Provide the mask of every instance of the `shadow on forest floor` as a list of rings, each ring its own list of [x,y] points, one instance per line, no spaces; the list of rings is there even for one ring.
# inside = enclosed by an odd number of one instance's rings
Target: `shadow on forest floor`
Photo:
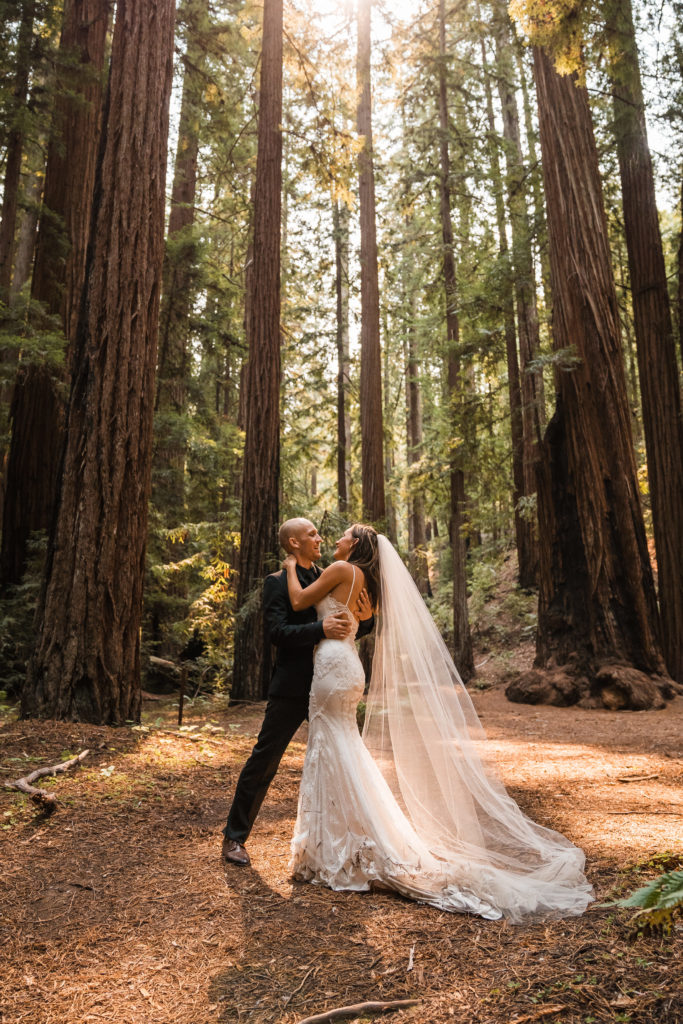
[[[397,1022],[509,1024],[513,1022],[683,1024],[681,932],[668,939],[627,942],[628,914],[592,907],[583,918],[519,927],[436,911],[387,894],[338,893],[290,881],[287,867],[305,739],[305,726],[287,753],[250,841],[254,870],[220,868],[220,833],[235,780],[260,724],[261,706],[229,709],[220,698],[195,702],[188,710],[188,731],[174,729],[171,702],[149,702],[149,732],[61,723],[0,722],[1,767],[5,782],[88,746],[92,752],[81,769],[48,782],[60,797],[59,809],[51,819],[39,820],[24,795],[4,789],[0,797],[1,943],[4,952],[2,1022],[73,1024],[89,1021],[122,1024],[292,1024],[308,1014],[373,998],[418,997],[422,1005],[385,1018]],[[658,872],[657,854],[680,847],[683,699],[675,700],[666,711],[635,714],[511,705],[495,687],[473,694],[506,784],[530,816],[562,830],[586,850],[590,875],[600,900],[615,889],[633,889]]]

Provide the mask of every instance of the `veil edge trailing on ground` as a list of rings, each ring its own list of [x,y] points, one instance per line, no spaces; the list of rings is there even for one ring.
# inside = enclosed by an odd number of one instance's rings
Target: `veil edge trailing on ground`
[[[412,825],[434,855],[460,869],[462,884],[470,886],[512,920],[520,920],[530,914],[562,916],[582,913],[593,897],[584,875],[584,853],[558,833],[530,820],[506,791],[489,759],[487,740],[471,700],[430,613],[401,558],[387,538],[379,534],[381,601],[363,739]]]

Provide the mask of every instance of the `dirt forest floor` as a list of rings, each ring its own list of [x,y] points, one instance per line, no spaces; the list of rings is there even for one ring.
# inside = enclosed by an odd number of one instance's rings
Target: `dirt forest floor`
[[[262,707],[231,709],[218,697],[192,701],[180,733],[171,701],[146,701],[142,727],[118,730],[76,724],[19,722],[10,707],[0,715],[0,763],[3,783],[90,748],[83,766],[42,783],[59,795],[58,811],[42,821],[27,797],[0,786],[0,1020],[5,1024],[271,1024],[291,1024],[326,1009],[371,1000],[418,999],[418,1005],[374,1019],[429,1024],[603,1024],[683,1024],[683,918],[672,936],[628,941],[630,912],[592,907],[582,918],[523,927],[445,913],[386,894],[344,894],[290,881],[287,864],[305,745],[305,726],[287,753],[250,839],[253,869],[220,867],[220,832],[237,775],[258,730]],[[472,692],[510,791],[530,816],[565,833],[586,851],[589,875],[599,900],[626,894],[666,868],[683,864],[683,697],[663,711],[635,714],[512,705],[506,701],[501,683]]]

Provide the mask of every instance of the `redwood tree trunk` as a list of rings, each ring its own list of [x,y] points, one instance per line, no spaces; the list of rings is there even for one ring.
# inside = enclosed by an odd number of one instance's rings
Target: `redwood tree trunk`
[[[13,272],[10,290],[10,304],[14,303],[21,290],[30,278],[36,245],[36,236],[38,224],[38,219],[45,173],[45,165],[41,162],[40,169],[33,174],[24,191],[24,213],[18,230]]]
[[[420,462],[423,452],[423,433],[422,404],[419,379],[419,368],[414,317],[411,317],[411,324],[405,329],[406,339],[406,435],[407,461],[409,470],[408,481],[408,528],[412,575],[421,593],[431,595],[426,546],[426,530],[423,492],[421,486],[414,481],[410,474],[410,468]]]
[[[682,364],[683,362],[683,166],[681,169],[681,202],[680,206],[681,226],[678,249],[678,299],[677,303],[678,311],[678,325],[680,356]]]
[[[247,369],[246,437],[243,464],[241,538],[237,595],[238,613],[234,645],[233,700],[257,700],[265,697],[270,679],[270,645],[265,635],[260,595],[264,574],[276,568],[278,549],[277,534],[279,515],[279,458],[281,360],[280,343],[280,249],[282,173],[282,51],[283,19],[282,0],[265,0],[261,68],[257,161],[254,210],[253,263],[250,279],[251,293],[248,297],[249,349]]]
[[[109,14],[109,0],[66,0],[56,81],[57,99],[47,159],[43,208],[40,219],[31,289],[32,298],[43,304],[48,315],[60,317],[67,340],[74,338],[85,271],[85,260],[101,118],[102,79]],[[63,403],[50,367],[19,363],[11,404],[12,433],[9,453],[0,556],[0,580],[4,586],[18,582],[24,570],[28,537],[32,531],[49,529],[53,514],[64,417]]]
[[[445,0],[439,0],[439,62],[438,66],[440,145],[440,212],[443,246],[443,275],[445,296],[447,339],[447,384],[453,433],[457,437],[458,423],[456,413],[463,386],[458,350],[459,336],[459,322],[457,312],[457,287],[450,203],[449,119],[446,87]],[[454,661],[462,678],[466,683],[474,674],[473,652],[468,619],[465,540],[463,534],[463,512],[465,505],[464,474],[457,454],[452,454],[450,473],[450,538],[452,554],[453,582]]]
[[[348,267],[349,245],[349,211],[347,206],[337,200],[333,208],[335,247],[337,344],[337,475],[338,509],[341,516],[348,511],[350,500],[350,478],[351,432],[348,402],[350,383],[349,318],[349,286]]]
[[[166,249],[162,279],[162,292],[159,322],[159,346],[153,467],[153,501],[158,508],[162,508],[167,522],[181,522],[184,517],[186,431],[182,418],[186,405],[189,323],[195,287],[196,249],[194,226],[200,115],[205,83],[203,69],[205,53],[200,40],[208,18],[208,1],[200,3],[185,4],[183,10],[187,39],[179,127]]]
[[[531,545],[534,539],[533,524],[521,514],[520,500],[525,494],[524,457],[524,436],[522,410],[522,400],[514,309],[514,299],[512,283],[512,269],[506,231],[506,218],[503,194],[503,182],[500,165],[491,87],[486,58],[485,44],[482,38],[481,43],[482,64],[485,72],[484,81],[489,131],[489,155],[491,166],[491,176],[494,183],[499,252],[504,269],[501,298],[505,340],[512,450],[513,501],[516,547],[518,558],[518,579],[522,583],[522,567],[533,564]]]
[[[0,215],[0,302],[8,304],[11,284],[21,165],[24,142],[23,117],[28,91],[31,57],[31,47],[35,7],[35,0],[22,0],[13,88],[11,126],[8,134],[2,208]]]
[[[622,354],[619,321],[597,155],[586,90],[571,77],[559,77],[546,53],[536,48],[534,56],[547,210],[554,309],[554,344],[558,350],[574,346],[580,361],[571,369],[557,372],[557,408],[544,438],[538,490],[541,551],[537,667],[552,671],[529,673],[506,691],[510,698],[570,704],[588,695],[612,708],[655,706],[673,691],[665,669],[659,639],[658,611],[640,504]]]
[[[45,581],[37,618],[37,637],[22,702],[22,714],[114,724],[140,717],[139,641],[149,492],[158,309],[163,250],[165,175],[173,48],[174,0],[119,0],[112,47],[110,80],[95,187],[84,299],[75,339],[74,366],[56,516],[48,550]]]
[[[530,498],[536,491],[536,472],[543,417],[543,382],[541,370],[530,370],[530,365],[539,353],[539,330],[530,226],[526,203],[525,180],[526,176],[521,145],[514,77],[514,65],[507,9],[497,10],[496,23],[496,44],[498,83],[503,119],[507,173],[507,191],[512,233],[512,256],[519,342],[523,435],[523,495]],[[536,522],[527,515],[524,519],[525,541],[519,566],[520,585],[526,588],[535,587],[538,576],[538,550]]]
[[[364,142],[358,156],[360,213],[361,310],[360,396],[362,500],[364,515],[374,522],[381,522],[386,515],[384,477],[380,323],[372,128],[371,55],[371,0],[358,0],[358,36],[357,73],[359,96],[357,115],[357,129]]]
[[[644,430],[658,572],[658,587],[664,655],[670,675],[683,684],[683,428],[677,363],[666,272],[657,208],[652,164],[648,142],[638,56],[630,0],[613,0],[608,12],[608,29],[612,43],[611,77],[613,90],[616,138],[622,188],[623,209],[635,327]]]

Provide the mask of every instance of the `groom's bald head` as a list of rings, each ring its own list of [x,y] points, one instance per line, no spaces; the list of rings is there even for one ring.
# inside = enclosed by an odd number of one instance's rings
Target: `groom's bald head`
[[[286,521],[282,524],[279,530],[279,542],[282,548],[288,553],[292,553],[291,542],[292,539],[299,540],[305,537],[311,529],[317,534],[316,528],[312,522],[304,518],[294,518]]]

